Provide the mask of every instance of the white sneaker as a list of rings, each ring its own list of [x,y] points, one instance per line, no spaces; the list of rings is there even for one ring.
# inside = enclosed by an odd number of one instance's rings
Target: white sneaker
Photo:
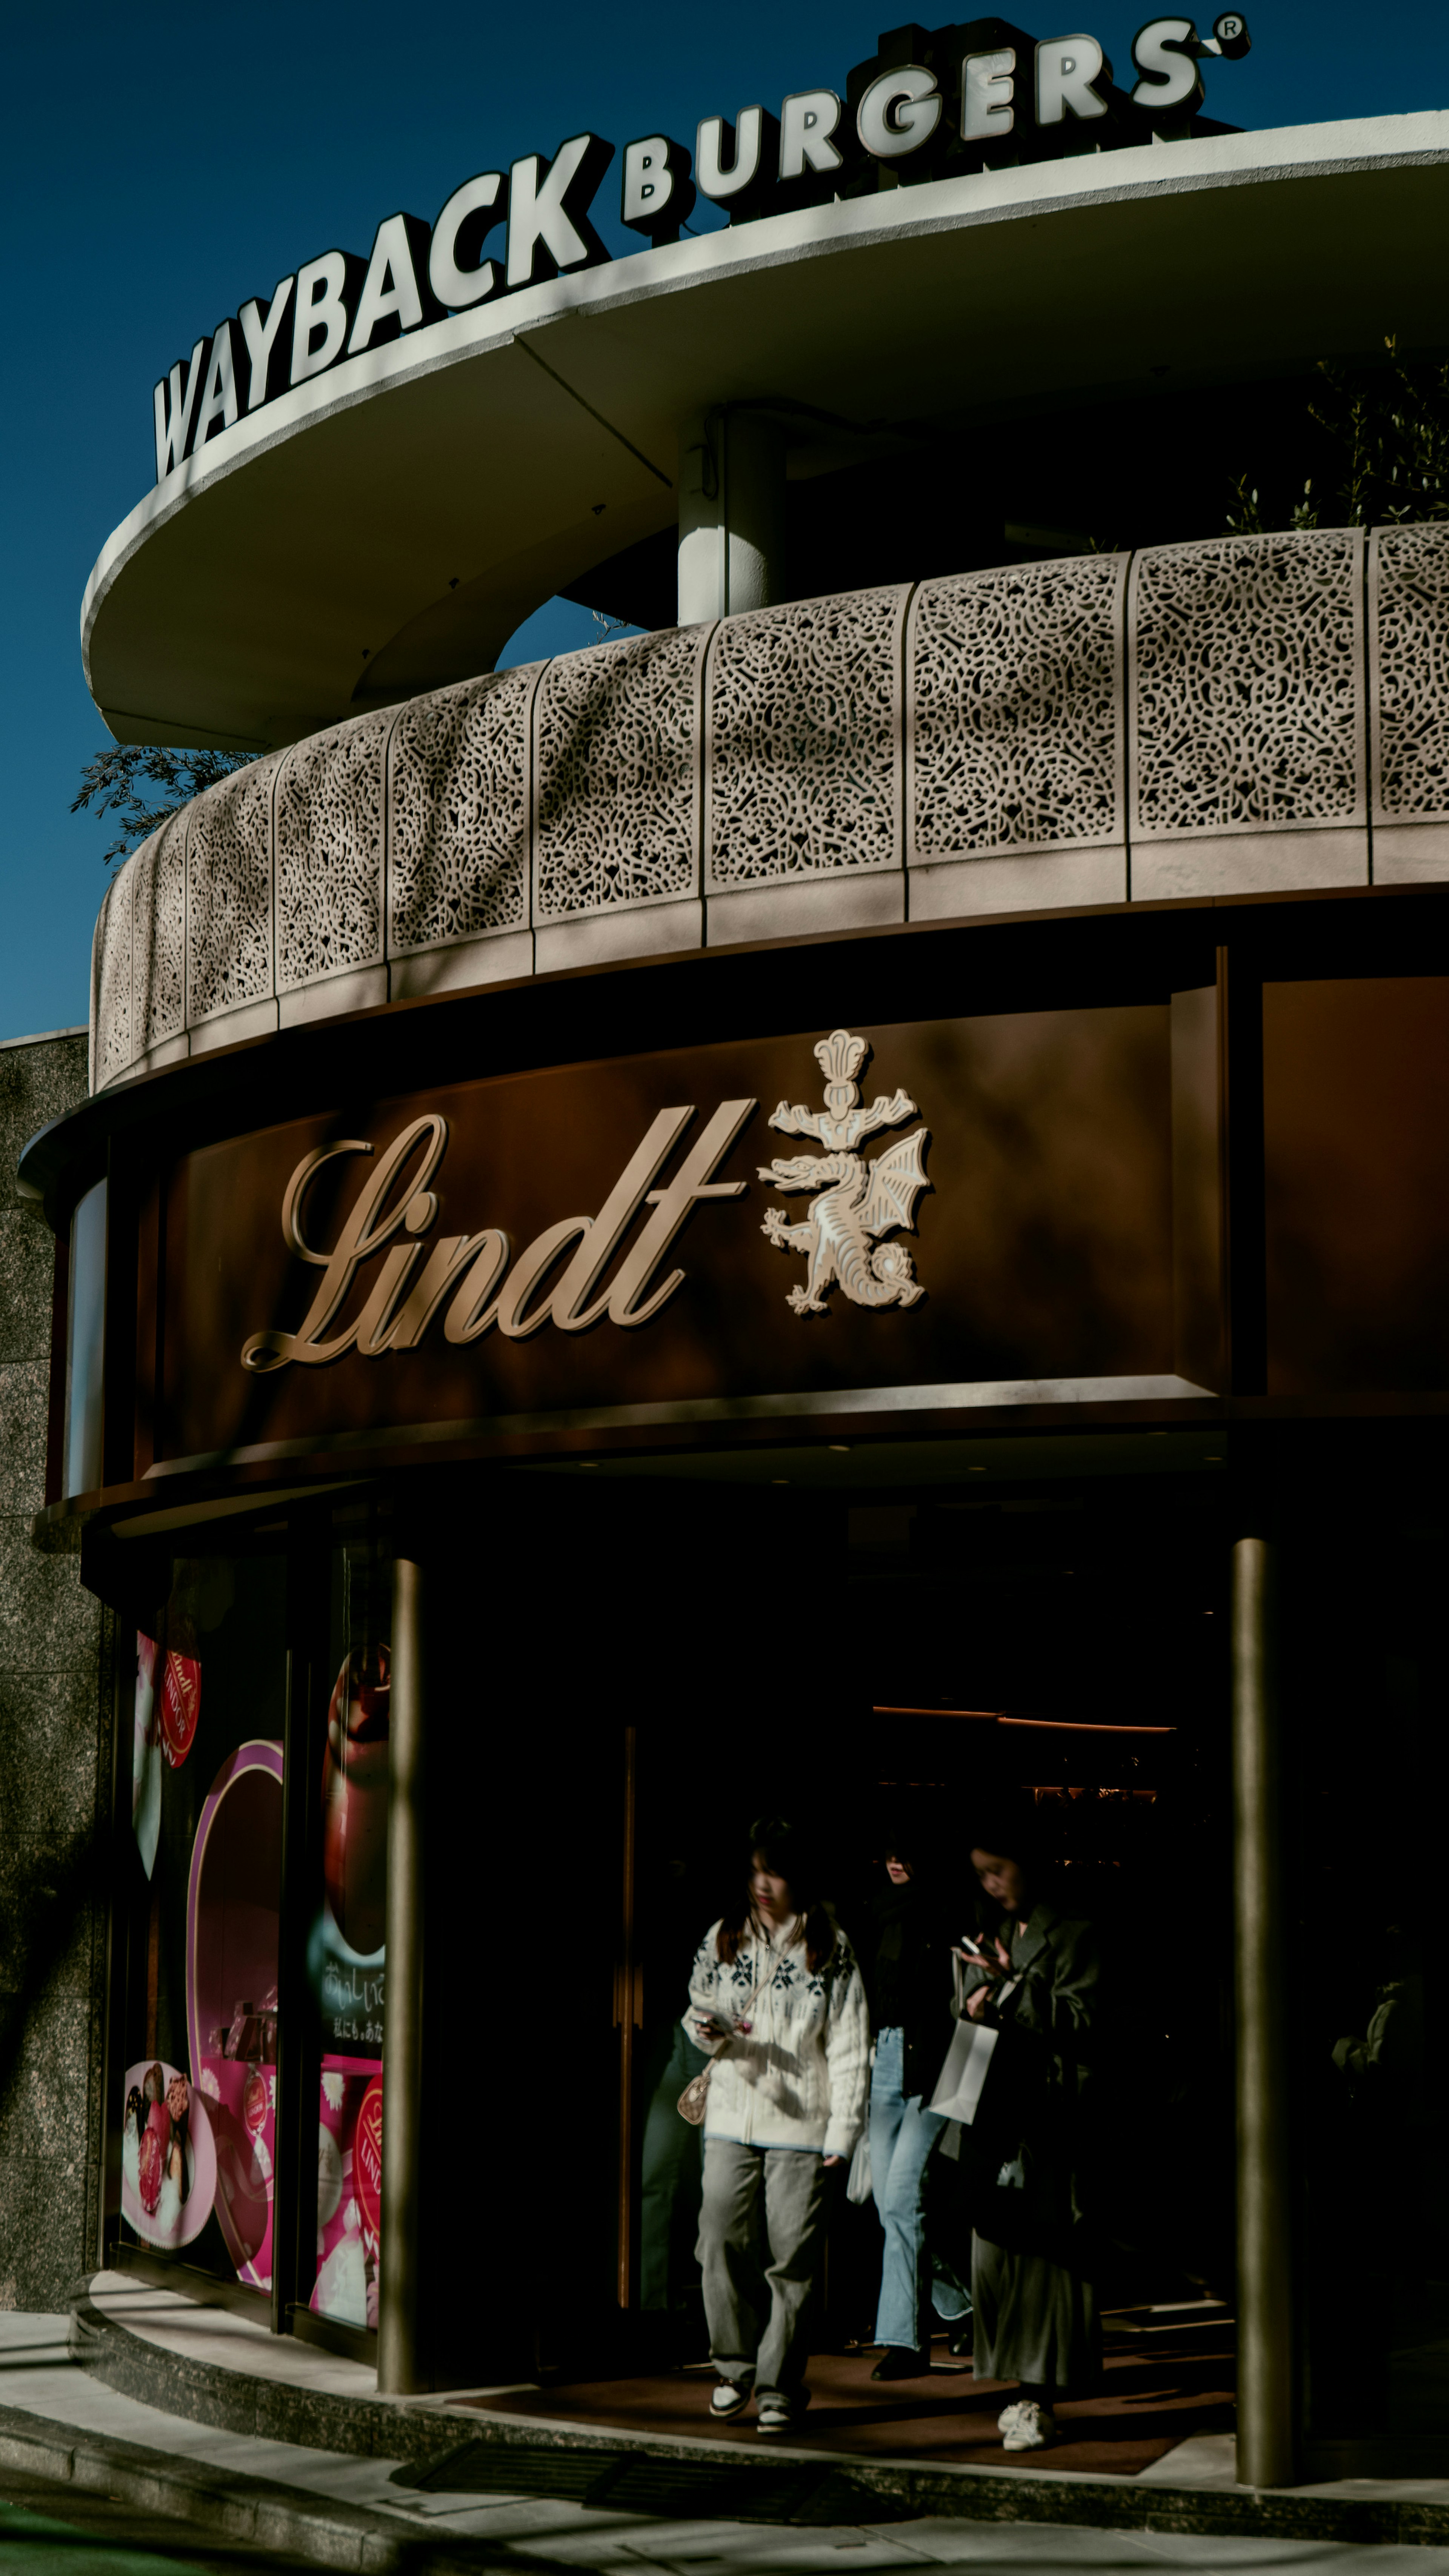
[[[1056,2430],[1054,2415],[1036,2400],[1027,2400],[1005,2410],[998,2423],[1003,2437],[1003,2448],[1009,2452],[1023,2452],[1045,2447],[1054,2439]]]
[[[1017,2400],[1009,2402],[997,2418],[997,2430],[1005,2436],[1021,2413],[1024,2401]]]
[[[711,2394],[710,2411],[713,2420],[727,2420],[741,2413],[748,2404],[751,2392],[749,2384],[721,2380]]]

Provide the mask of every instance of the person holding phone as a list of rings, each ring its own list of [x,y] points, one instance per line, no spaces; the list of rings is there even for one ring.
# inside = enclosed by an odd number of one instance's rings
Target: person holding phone
[[[1093,2057],[1100,2017],[1100,1953],[1092,1926],[1055,1902],[1039,1849],[1028,1792],[1020,1801],[973,1817],[971,1859],[988,1919],[984,1938],[967,1932],[959,1942],[958,2016],[995,2028],[999,2035],[973,2132],[972,2233],[973,2367],[975,2380],[1016,2380],[1020,2391],[998,2418],[1004,2449],[1017,2452],[1043,2447],[1055,2437],[1055,2399],[1089,2392],[1100,2369],[1100,2329],[1089,2247],[1086,2168]]]
[[[867,1982],[875,2034],[869,2124],[872,2193],[884,2234],[881,2284],[874,2340],[886,2349],[870,2374],[875,2381],[917,2377],[930,2371],[929,2317],[932,2304],[951,2329],[951,2350],[964,2350],[971,2303],[963,2284],[928,2253],[925,2204],[929,2160],[947,2124],[926,2107],[951,2036],[951,1977],[949,1920],[932,1887],[933,1873],[920,1830],[892,1819],[886,1827],[883,1886],[878,1886],[873,1905],[875,1936]]]
[[[704,2122],[703,2187],[698,2247],[716,2385],[711,2398],[711,2417],[720,2422],[743,2413],[753,2390],[761,2435],[784,2435],[805,2404],[808,2312],[824,2252],[830,2176],[850,2159],[862,2122],[868,2062],[869,2024],[864,1988],[852,1948],[820,1897],[813,1865],[800,1833],[783,1820],[756,1823],[739,1894],[704,1937],[693,1963],[685,2028],[699,2047],[715,2050]]]

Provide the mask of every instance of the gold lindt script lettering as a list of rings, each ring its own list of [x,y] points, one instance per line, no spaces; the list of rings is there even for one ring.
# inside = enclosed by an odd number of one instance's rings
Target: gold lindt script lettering
[[[415,1348],[444,1306],[443,1337],[455,1345],[473,1342],[494,1326],[507,1339],[526,1339],[550,1323],[565,1333],[581,1333],[603,1317],[628,1330],[652,1321],[685,1280],[679,1267],[655,1283],[658,1269],[694,1204],[742,1195],[748,1183],[713,1178],[759,1103],[744,1099],[721,1102],[670,1180],[659,1185],[660,1172],[698,1112],[690,1105],[660,1110],[596,1215],[565,1217],[545,1229],[512,1260],[511,1240],[497,1227],[425,1241],[441,1205],[431,1185],[447,1149],[448,1122],[436,1112],[420,1116],[398,1134],[368,1173],[329,1250],[310,1245],[303,1228],[304,1202],[313,1179],[326,1163],[341,1155],[373,1156],[371,1142],[354,1139],[314,1150],[297,1165],[284,1192],[281,1214],[283,1239],[298,1258],[323,1272],[311,1305],[295,1333],[276,1328],[252,1334],[240,1353],[243,1367],[260,1374],[289,1365],[326,1366],[354,1348],[365,1358]],[[353,1320],[339,1325],[338,1316],[363,1264],[384,1255]],[[624,1240],[644,1207],[651,1211],[631,1245]],[[603,1275],[622,1251],[611,1280]]]

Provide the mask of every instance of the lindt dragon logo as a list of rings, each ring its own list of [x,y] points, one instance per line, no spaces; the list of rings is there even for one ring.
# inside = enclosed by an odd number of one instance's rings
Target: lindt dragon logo
[[[930,1134],[923,1126],[869,1163],[856,1149],[866,1138],[918,1114],[915,1102],[902,1090],[863,1106],[857,1078],[872,1050],[866,1040],[839,1029],[813,1049],[825,1075],[825,1109],[819,1112],[781,1101],[768,1123],[783,1134],[813,1137],[828,1149],[823,1156],[780,1159],[759,1167],[759,1178],[784,1191],[816,1190],[803,1223],[790,1224],[780,1209],[767,1209],[761,1230],[775,1247],[807,1256],[807,1280],[791,1289],[787,1302],[796,1315],[828,1314],[825,1295],[837,1283],[851,1301],[868,1307],[911,1306],[926,1292],[915,1279],[912,1258],[905,1245],[875,1239],[898,1229],[913,1231],[915,1201],[928,1182],[922,1159]]]

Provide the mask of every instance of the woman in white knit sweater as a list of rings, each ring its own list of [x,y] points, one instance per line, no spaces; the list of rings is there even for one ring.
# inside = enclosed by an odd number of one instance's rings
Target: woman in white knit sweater
[[[824,2249],[830,2172],[850,2157],[863,2121],[870,2028],[862,1977],[850,1945],[816,1894],[799,1837],[789,1826],[770,1820],[753,1828],[748,1881],[737,1903],[707,1933],[694,1959],[685,2026],[702,2047],[719,2047],[708,2086],[699,2254],[717,2384],[711,2399],[711,2416],[723,2421],[744,2411],[753,2390],[761,2434],[784,2434],[804,2403],[808,2308]]]

